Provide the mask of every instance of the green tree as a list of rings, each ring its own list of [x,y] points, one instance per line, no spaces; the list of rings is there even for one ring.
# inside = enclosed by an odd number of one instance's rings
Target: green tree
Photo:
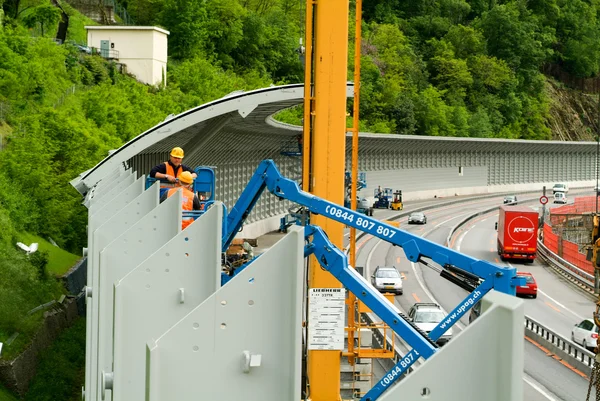
[[[469,137],[477,137],[486,138],[493,137],[493,128],[488,115],[484,108],[481,107],[476,110],[476,112],[470,115],[469,122]]]
[[[509,66],[515,70],[537,70],[549,52],[547,40],[541,35],[535,20],[527,10],[515,1],[496,6],[483,15],[479,25],[482,29],[487,42],[487,47],[489,54],[506,61]]]
[[[162,25],[166,27],[170,32],[169,45],[172,57],[176,59],[184,59],[191,58],[201,50],[208,39],[209,33],[203,28],[208,18],[208,12],[204,0],[165,0],[160,19]]]
[[[589,77],[595,75],[598,71],[598,64],[600,57],[600,31],[597,16],[599,5],[579,0],[570,0],[562,2],[560,9],[560,16],[557,21],[556,27],[557,47],[559,54],[558,59],[563,62],[567,70],[573,74],[580,77]]]
[[[455,58],[454,52],[447,42],[432,39],[431,43],[436,48],[434,57],[429,60],[432,82],[441,90],[446,92],[446,97],[451,104],[461,104],[463,101],[469,88],[473,83],[473,78],[467,66],[466,60]]]
[[[44,31],[45,27],[55,27],[60,19],[61,17],[61,13],[60,9],[51,5],[47,4],[42,4],[42,5],[35,7],[27,13],[27,15],[22,18],[23,22],[27,27],[31,28],[35,28],[39,24],[41,31],[41,35],[44,36]]]
[[[454,136],[456,133],[456,127],[451,123],[453,109],[444,102],[443,97],[443,93],[438,90],[434,87],[430,86],[421,93],[415,105],[415,113],[418,124],[418,128],[417,133],[422,135],[443,136]]]
[[[206,32],[207,40],[204,44],[205,54],[215,54],[225,67],[233,67],[233,61],[231,57],[231,53],[238,45],[243,36],[243,21],[246,11],[239,3],[238,0],[207,0],[206,4],[207,12],[207,18],[202,28]]]
[[[464,26],[459,24],[451,27],[443,39],[447,42],[451,44],[456,58],[464,59],[481,54],[485,51],[485,41],[482,33],[474,28],[469,26]]]

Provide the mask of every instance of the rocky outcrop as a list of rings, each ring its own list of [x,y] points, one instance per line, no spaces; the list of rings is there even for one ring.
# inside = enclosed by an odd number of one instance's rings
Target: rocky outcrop
[[[547,94],[550,100],[550,113],[547,123],[552,132],[553,140],[566,141],[595,141],[596,139],[599,115],[599,94],[594,94],[584,93],[579,90],[571,89],[551,78],[548,78],[546,85]]]

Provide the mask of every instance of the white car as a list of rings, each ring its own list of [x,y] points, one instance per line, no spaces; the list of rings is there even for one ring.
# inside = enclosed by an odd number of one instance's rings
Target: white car
[[[567,197],[565,193],[563,192],[558,192],[554,193],[554,198],[553,203],[567,204]]]
[[[568,185],[563,183],[558,183],[554,185],[552,189],[553,193],[561,192],[566,193],[568,192]]]
[[[374,287],[378,290],[383,293],[389,292],[391,293],[395,293],[399,295],[403,294],[402,278],[400,274],[397,269],[393,266],[377,266],[371,278],[371,282]]]
[[[575,343],[580,344],[585,348],[592,350],[596,347],[598,335],[598,328],[591,319],[585,319],[579,323],[574,326],[571,332],[571,341]]]
[[[446,317],[443,311],[439,305],[434,303],[415,303],[409,311],[408,316],[415,325],[428,334]],[[437,344],[441,346],[448,342],[452,337],[452,328],[450,328],[437,340]]]

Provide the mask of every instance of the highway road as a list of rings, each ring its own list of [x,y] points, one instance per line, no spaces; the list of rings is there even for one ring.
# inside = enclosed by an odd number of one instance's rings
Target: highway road
[[[406,259],[402,250],[378,239],[367,236],[358,240],[357,265],[366,267],[367,278],[377,265],[395,265],[405,277],[403,296],[396,296],[396,305],[406,313],[415,302],[436,302],[449,312],[467,295],[466,291],[443,279],[433,270],[420,264],[412,263]],[[525,313],[556,332],[568,338],[573,325],[592,314],[595,307],[592,298],[556,275],[539,260],[531,264],[514,264],[518,270],[530,271],[538,281],[539,291],[537,299],[525,299]],[[525,359],[524,384],[524,400],[539,401],[566,401],[585,400],[588,382],[582,374],[566,367],[533,342],[524,338]],[[498,197],[468,201],[455,205],[442,206],[425,212],[428,218],[427,224],[422,226],[408,225],[406,217],[400,219],[401,228],[443,245],[452,227],[467,216],[502,203],[502,195]],[[480,217],[466,227],[453,243],[455,249],[477,258],[504,264],[498,258],[496,250],[496,232],[493,225],[497,220],[497,211]],[[389,210],[376,210],[374,217],[383,220],[400,213]],[[406,205],[404,212],[427,204],[444,202],[440,199],[433,202],[417,202]],[[454,336],[468,325],[468,319],[464,318],[454,328]],[[536,198],[540,194],[520,195],[520,199]],[[533,208],[539,207],[539,203],[528,202]],[[577,192],[571,191],[570,198]]]

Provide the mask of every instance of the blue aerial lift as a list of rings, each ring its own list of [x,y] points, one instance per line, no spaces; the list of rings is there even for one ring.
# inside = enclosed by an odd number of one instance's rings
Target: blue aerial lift
[[[374,208],[381,208],[388,209],[392,201],[392,195],[393,191],[392,188],[383,188],[379,187],[374,190],[374,197],[375,201],[373,205]]]
[[[206,166],[197,166],[194,170],[197,176],[194,181],[193,186],[193,192],[198,194],[202,204],[205,205],[214,202],[215,194],[215,174],[213,168]],[[153,178],[149,176],[146,179],[145,188],[147,189],[158,180],[160,183],[159,195],[162,196],[167,191],[174,186],[171,182],[165,180]]]
[[[412,348],[361,400],[374,401],[399,378],[421,357],[427,359],[438,351],[435,341],[449,328],[463,316],[492,288],[503,293],[515,295],[517,285],[524,285],[524,279],[516,276],[516,268],[501,267],[486,261],[476,259],[344,207],[302,191],[295,181],[283,177],[272,160],[263,160],[254,174],[236,204],[224,218],[222,244],[223,252],[228,248],[265,189],[281,199],[290,200],[304,207],[307,214],[305,229],[306,244],[304,256],[314,255],[321,266],[333,275],[361,301],[383,320],[393,331],[407,342]],[[406,316],[391,307],[390,303],[348,264],[347,256],[331,243],[321,228],[310,224],[310,213],[322,215],[401,247],[410,261],[422,263],[439,271],[442,277],[471,293],[441,321],[428,335],[415,326]],[[224,284],[253,261],[233,271]],[[423,258],[436,262],[440,266],[435,266]]]

